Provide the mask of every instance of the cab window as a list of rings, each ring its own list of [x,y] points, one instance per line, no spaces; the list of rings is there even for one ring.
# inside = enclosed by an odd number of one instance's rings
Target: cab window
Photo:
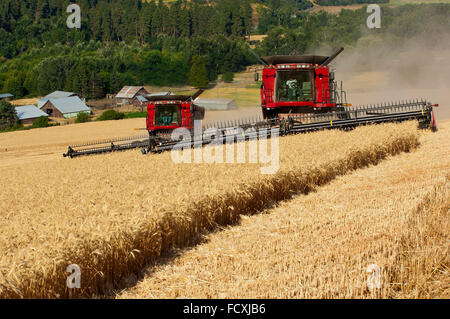
[[[313,101],[312,82],[312,72],[309,70],[286,70],[284,71],[278,71],[277,77],[276,88],[276,93],[277,101]]]
[[[157,105],[155,111],[155,125],[158,126],[167,126],[178,125],[179,118],[178,114],[178,110],[179,106],[174,104],[172,105]]]

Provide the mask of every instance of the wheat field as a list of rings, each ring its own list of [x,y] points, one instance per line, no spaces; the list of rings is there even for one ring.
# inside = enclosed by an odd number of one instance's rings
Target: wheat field
[[[145,128],[145,119],[138,119],[133,119],[114,121],[93,122],[67,125],[45,128],[41,128],[23,131],[9,132],[0,134],[0,153],[5,152],[22,149],[39,149],[51,146],[59,146],[66,149],[68,144],[75,144],[98,140],[110,139],[119,137],[146,134],[142,131],[136,131],[135,128]]]
[[[340,177],[308,194],[300,195],[260,214],[242,218],[240,225],[206,236],[202,244],[190,249],[180,250],[171,256],[159,261],[146,270],[144,278],[134,287],[118,293],[117,298],[450,298],[450,151],[448,144],[450,137],[450,122],[445,122],[437,133],[423,132],[420,138],[421,146],[414,152],[404,153],[376,165],[361,169]],[[366,271],[373,263],[380,267],[380,288],[369,289],[366,282],[370,274]]]
[[[276,175],[261,175],[259,164],[174,164],[169,153],[145,157],[135,151],[88,157],[71,160],[62,158],[42,163],[31,163],[24,168],[18,165],[0,169],[0,182],[5,186],[0,195],[0,248],[3,253],[0,259],[0,298],[43,298],[91,296],[120,286],[123,279],[155,260],[174,247],[185,247],[197,241],[200,235],[221,226],[237,222],[242,214],[251,214],[300,192],[306,192],[356,168],[375,163],[389,156],[414,149],[418,143],[417,122],[398,125],[390,124],[373,127],[361,127],[351,132],[329,131],[280,138],[280,169]],[[82,272],[82,288],[78,290],[66,289],[66,267],[70,264],[78,264]]]

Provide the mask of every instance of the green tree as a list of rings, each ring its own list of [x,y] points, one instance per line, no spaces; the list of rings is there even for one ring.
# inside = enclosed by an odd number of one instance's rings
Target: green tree
[[[50,126],[48,117],[44,116],[42,116],[40,117],[34,121],[31,127],[34,128],[42,128]]]
[[[125,118],[125,114],[114,110],[108,110],[104,112],[103,112],[101,116],[97,119],[97,121],[116,120],[124,119]]]
[[[192,59],[191,67],[189,75],[189,81],[192,86],[196,87],[203,88],[208,86],[208,82],[206,68],[205,63],[201,56],[194,56]]]
[[[18,98],[23,97],[23,96],[25,92],[23,85],[23,77],[16,73],[6,80],[5,85],[5,91],[12,94],[16,97]]]
[[[222,75],[222,80],[225,82],[233,82],[234,78],[234,73],[230,72],[227,72]]]
[[[0,100],[0,129],[2,130],[7,129],[12,127],[18,122],[18,118],[14,106],[8,102],[4,100]]]
[[[77,119],[76,117],[75,123],[81,123],[88,122],[90,119],[88,114],[84,112],[82,112],[77,114]]]

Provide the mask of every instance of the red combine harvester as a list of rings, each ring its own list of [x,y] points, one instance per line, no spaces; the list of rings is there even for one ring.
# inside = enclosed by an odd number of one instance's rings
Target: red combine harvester
[[[345,49],[341,48],[330,57],[313,55],[297,56],[271,56],[260,59],[265,66],[262,72],[261,99],[262,112],[264,118],[277,118],[279,114],[318,113],[344,111],[343,106],[347,106],[345,103],[346,96],[341,86],[340,92],[334,77],[334,73],[330,71],[328,65]]]
[[[171,132],[177,128],[184,128],[192,130],[195,120],[203,120],[205,113],[205,108],[195,105],[193,101],[202,94],[204,90],[199,90],[193,95],[174,95],[169,92],[168,95],[148,96],[146,123],[146,129],[149,135],[134,136],[111,140],[104,140],[86,144],[69,146],[68,151],[64,156],[72,157],[126,150],[137,148],[143,148],[142,151],[145,155],[147,149],[154,149],[157,145],[158,141],[161,145],[161,141],[169,142]]]
[[[210,143],[212,138],[202,139],[204,135],[220,137],[222,141],[242,138],[242,130],[251,131],[252,136],[260,130],[277,129],[280,135],[295,134],[326,129],[352,129],[356,126],[388,122],[398,122],[415,119],[420,123],[418,127],[436,129],[433,108],[439,106],[420,99],[355,107],[346,103],[346,94],[342,87],[342,82],[339,88],[328,65],[344,50],[341,48],[329,57],[313,55],[297,56],[273,56],[261,58],[256,55],[263,65],[261,92],[261,105],[263,118],[220,123],[203,128],[199,132],[194,129],[194,121],[204,119],[205,109],[195,104],[195,100],[204,90],[199,90],[193,95],[170,95],[148,97],[146,125],[147,135],[102,141],[82,145],[70,146],[64,156],[72,157],[138,148],[142,149],[143,154],[158,152],[172,149],[177,143],[185,143],[189,146],[196,147]],[[191,138],[186,140],[172,140],[171,133],[178,128],[185,128],[191,131]],[[250,136],[245,133],[245,139]]]

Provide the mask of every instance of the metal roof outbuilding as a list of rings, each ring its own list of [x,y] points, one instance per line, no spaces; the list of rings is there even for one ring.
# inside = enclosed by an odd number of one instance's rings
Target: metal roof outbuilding
[[[203,107],[207,110],[226,110],[237,109],[237,105],[234,99],[214,99],[202,98],[198,98],[194,101],[196,105]]]
[[[71,97],[76,95],[78,94],[71,92],[59,91],[55,91],[45,96],[44,98],[51,99],[62,98],[66,98]]]
[[[116,98],[120,99],[122,98],[129,99],[134,98],[137,93],[142,90],[144,90],[146,95],[148,93],[143,86],[126,86],[122,88],[122,89],[116,96]]]
[[[3,93],[5,94],[0,94],[0,99],[11,98],[15,96],[9,93]]]
[[[32,119],[37,118],[44,116],[48,117],[48,114],[47,114],[36,107],[37,106],[31,105],[26,105],[24,106],[19,106],[15,107],[16,112],[19,119],[20,120]]]
[[[76,113],[85,111],[89,111],[90,113],[91,109],[77,96],[73,96],[75,97],[62,98],[50,99],[49,101],[63,114],[72,113]]]

